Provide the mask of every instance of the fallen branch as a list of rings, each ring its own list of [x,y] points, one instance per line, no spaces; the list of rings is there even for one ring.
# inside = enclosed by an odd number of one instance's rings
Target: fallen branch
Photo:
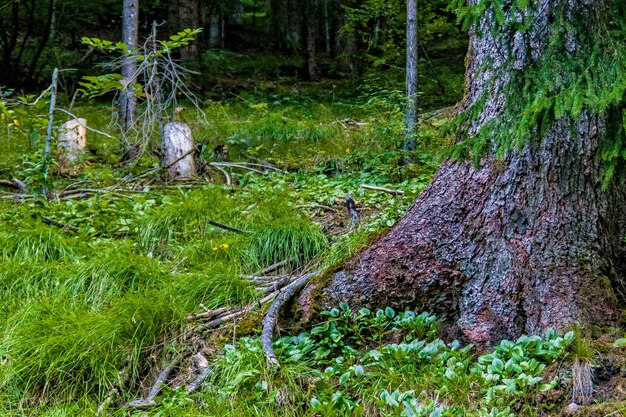
[[[264,172],[262,171],[247,165],[237,164],[238,163],[217,162],[210,162],[209,165],[215,167],[225,167],[238,168],[247,170],[260,174],[264,174]]]
[[[115,381],[108,394],[104,401],[99,405],[95,416],[100,417],[104,413],[106,409],[113,400],[115,396],[119,395],[119,391],[121,387],[129,377],[128,367],[124,367],[119,373],[119,378]]]
[[[213,166],[213,168],[219,171],[225,176],[226,180],[226,184],[227,186],[231,186],[232,185],[232,181],[230,176],[226,170],[218,166]]]
[[[115,137],[105,132],[95,129],[84,124],[79,121],[78,122],[78,124],[85,129],[104,136],[110,139],[116,139]],[[70,112],[64,109],[58,108],[53,109],[57,111],[59,111],[66,114],[71,117],[77,120],[79,120],[77,116]]]
[[[276,367],[280,367],[274,352],[272,344],[273,342],[273,334],[277,323],[278,317],[281,307],[306,285],[318,273],[310,273],[298,279],[283,289],[274,300],[267,312],[263,320],[263,324],[261,336],[261,341],[262,345],[268,365]]]
[[[297,205],[296,208],[304,208],[321,209],[336,212],[337,210],[331,207],[325,205],[315,204],[309,204],[305,205]]]
[[[274,264],[267,267],[261,271],[254,274],[253,275],[253,276],[262,275],[266,275],[271,273],[287,265],[290,261],[291,260],[287,259]]]
[[[211,329],[217,327],[223,323],[236,319],[242,315],[247,313],[256,307],[268,302],[278,295],[280,291],[276,291],[267,295],[260,300],[249,305],[244,308],[232,310],[232,311],[216,317],[215,319],[209,322],[199,325],[192,329],[194,331],[202,331]]]
[[[382,187],[373,186],[364,184],[359,185],[361,188],[370,190],[383,192],[394,195],[403,195],[405,191],[401,190],[395,190]]]
[[[196,314],[188,316],[186,319],[188,321],[200,320],[205,319],[209,319],[220,315],[229,311],[228,310],[227,308],[218,308],[220,309],[211,310]]]
[[[47,216],[41,216],[42,222],[52,225],[60,227],[60,228],[70,230],[74,232],[78,232],[80,230],[78,227],[69,225]]]
[[[0,186],[3,186],[11,188],[16,189],[24,193],[28,192],[28,187],[21,181],[15,178],[10,179],[12,180],[0,180]]]
[[[0,197],[0,198],[7,199],[19,200],[28,199],[34,199],[35,197],[34,195],[21,193],[9,193],[6,195],[4,195]]]
[[[236,233],[243,234],[250,234],[253,232],[245,230],[244,230],[231,226],[222,223],[209,219],[205,220],[210,224],[216,227]]]
[[[291,283],[297,279],[297,277],[291,276],[282,276],[284,277],[280,277],[277,281],[273,282],[268,286],[264,288],[261,289],[264,294],[268,294],[278,290],[282,288]]]
[[[252,160],[264,167],[270,168],[280,172],[287,173],[287,171],[282,170],[278,168],[274,165],[268,162],[255,157],[251,155],[248,154],[245,156]]]
[[[248,279],[250,283],[257,285],[266,285],[270,283],[272,283],[283,277],[284,276],[276,275],[269,275],[265,276],[244,276],[244,278]]]
[[[107,396],[103,402],[98,406],[97,411],[95,415],[96,417],[100,417],[108,406],[109,406],[115,396],[116,396],[120,393],[116,387],[112,387]]]

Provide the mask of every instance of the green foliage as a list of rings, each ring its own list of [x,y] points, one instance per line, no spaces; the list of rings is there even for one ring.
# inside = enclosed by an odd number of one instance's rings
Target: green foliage
[[[342,30],[353,35],[364,44],[365,56],[367,60],[371,61],[373,68],[378,69],[382,66],[403,66],[406,53],[406,34],[405,30],[406,22],[406,2],[398,0],[368,0],[360,2],[348,0],[343,8],[349,20]],[[423,46],[430,45],[436,38],[457,36],[458,32],[451,15],[446,12],[449,3],[444,0],[433,0],[422,2],[418,8],[418,38]]]
[[[573,332],[562,336],[553,331],[547,332],[544,338],[524,336],[514,342],[505,340],[491,352],[476,357],[470,353],[473,346],[461,347],[457,341],[447,345],[438,338],[440,322],[433,315],[408,311],[399,313],[390,308],[373,312],[367,309],[354,311],[344,304],[323,313],[328,320],[305,333],[276,339],[274,347],[281,364],[280,368],[267,367],[260,342],[257,338],[242,338],[234,345],[227,345],[223,354],[215,359],[211,379],[198,399],[206,408],[206,412],[229,412],[241,415],[281,415],[300,416],[312,414],[327,416],[381,415],[386,416],[497,416],[534,415],[538,409],[537,396],[555,387],[557,380],[544,381],[543,372],[547,366],[564,358],[574,338]],[[201,406],[197,415],[204,415]]]

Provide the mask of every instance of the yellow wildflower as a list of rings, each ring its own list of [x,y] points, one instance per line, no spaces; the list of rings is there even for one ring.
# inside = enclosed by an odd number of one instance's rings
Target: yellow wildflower
[[[227,243],[223,243],[221,246],[222,249],[226,249],[230,247],[229,246]]]
[[[213,250],[213,251],[217,251],[219,248],[218,247],[214,247]]]

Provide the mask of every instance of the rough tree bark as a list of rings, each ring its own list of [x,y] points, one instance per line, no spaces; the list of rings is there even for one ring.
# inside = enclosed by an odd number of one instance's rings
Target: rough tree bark
[[[625,269],[626,187],[620,181],[607,190],[601,188],[602,163],[598,155],[600,143],[608,134],[606,116],[585,111],[576,122],[565,119],[554,122],[534,144],[509,153],[503,160],[485,159],[478,169],[468,162],[445,162],[403,219],[388,233],[330,277],[323,290],[321,304],[327,306],[344,300],[354,305],[412,307],[437,313],[449,323],[451,334],[485,347],[501,339],[515,337],[521,333],[540,333],[550,326],[562,330],[576,323],[591,329],[616,325],[620,318],[616,293]],[[567,13],[583,13],[589,16],[602,16],[601,0],[536,0],[531,2],[537,9],[530,31],[494,34],[495,17],[488,14],[481,20],[480,29],[470,32],[465,104],[475,103],[487,90],[488,99],[470,134],[503,110],[503,90],[510,78],[506,68],[521,69],[544,55],[557,8],[564,7]],[[569,46],[576,48],[576,32],[568,33]],[[484,62],[491,62],[487,70],[479,71]]]

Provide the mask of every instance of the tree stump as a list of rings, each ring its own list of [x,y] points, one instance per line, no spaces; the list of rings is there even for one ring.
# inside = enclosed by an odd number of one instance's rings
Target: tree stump
[[[58,173],[68,175],[76,175],[80,174],[82,158],[86,145],[87,121],[83,118],[79,118],[68,121],[61,126],[58,138],[57,152],[58,160]]]
[[[194,144],[190,127],[186,123],[178,122],[169,122],[164,125],[162,132],[162,165],[166,178],[170,180],[177,181],[191,179],[196,176],[196,167],[194,159]]]

